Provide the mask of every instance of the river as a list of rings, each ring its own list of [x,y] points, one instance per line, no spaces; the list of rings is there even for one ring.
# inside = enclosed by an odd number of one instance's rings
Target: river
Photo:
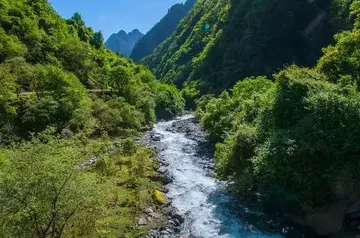
[[[203,147],[204,134],[193,120],[194,115],[186,115],[170,121],[157,123],[154,127],[152,132],[157,138],[158,147],[162,148],[158,151],[162,164],[166,166],[168,175],[172,178],[172,182],[167,185],[168,193],[166,194],[170,199],[173,205],[185,219],[180,232],[184,237],[219,238],[254,238],[277,237],[285,237],[283,232],[276,233],[260,230],[256,219],[251,219],[251,217],[263,219],[262,223],[266,223],[270,224],[272,220],[266,220],[263,214],[257,213],[240,206],[238,201],[226,191],[226,184],[212,177],[212,153],[205,153]]]

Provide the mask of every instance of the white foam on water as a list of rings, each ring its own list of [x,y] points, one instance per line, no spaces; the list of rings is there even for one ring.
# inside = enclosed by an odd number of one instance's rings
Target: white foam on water
[[[234,202],[232,198],[221,191],[221,185],[222,183],[211,177],[207,176],[206,172],[199,163],[201,159],[195,153],[197,142],[188,138],[183,133],[171,132],[165,129],[170,128],[173,122],[192,118],[192,115],[188,115],[166,122],[160,122],[155,125],[153,131],[163,136],[160,142],[166,146],[166,149],[160,152],[159,156],[169,164],[168,171],[174,182],[166,186],[169,190],[167,196],[171,199],[173,204],[185,218],[182,234],[187,235],[191,234],[197,237],[210,238],[252,238],[281,237],[281,235],[270,235],[249,229],[247,225],[242,223],[238,217],[235,210],[234,212],[229,204]]]

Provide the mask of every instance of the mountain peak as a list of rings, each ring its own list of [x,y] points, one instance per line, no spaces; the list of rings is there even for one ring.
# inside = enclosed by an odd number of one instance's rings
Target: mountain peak
[[[143,34],[137,29],[135,29],[130,32],[128,33],[131,34]]]
[[[121,30],[116,34],[114,34],[122,38],[126,38],[127,37],[127,33],[123,30]]]
[[[120,53],[126,56],[130,55],[136,43],[143,35],[138,29],[135,29],[128,33],[127,34],[124,30],[120,30],[117,34],[112,34],[106,42],[105,45],[114,52]]]

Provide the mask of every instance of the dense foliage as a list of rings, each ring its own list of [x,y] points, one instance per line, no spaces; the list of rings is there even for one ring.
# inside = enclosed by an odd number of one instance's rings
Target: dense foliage
[[[171,82],[181,87],[186,86],[195,81],[201,94],[206,93],[218,93],[234,85],[238,79],[252,76],[265,75],[270,76],[275,71],[287,64],[294,63],[305,66],[310,66],[314,64],[320,55],[322,47],[332,42],[332,36],[337,29],[346,27],[344,14],[337,13],[340,7],[346,9],[344,1],[337,1],[337,6],[326,0],[314,1],[283,0],[279,1],[257,0],[204,0],[198,2],[190,13],[179,25],[174,33],[148,56],[144,60],[154,71],[163,82]]]
[[[162,102],[156,96],[163,90],[176,93],[174,89],[166,90],[168,86],[159,84],[150,71],[143,66],[137,65],[112,53],[104,47],[102,34],[93,32],[90,28],[86,27],[81,15],[77,13],[70,19],[66,21],[56,14],[47,1],[32,1],[20,0],[16,1],[0,0],[0,75],[1,79],[0,110],[1,119],[0,126],[0,142],[8,142],[18,138],[28,137],[29,133],[42,131],[48,126],[54,126],[60,131],[65,128],[76,131],[85,127],[104,127],[110,132],[119,128],[132,129],[140,129],[144,126],[148,126],[155,121],[155,109],[164,105],[171,107],[171,102]],[[176,113],[182,110],[177,104],[177,109],[170,111]],[[104,104],[102,112],[98,107],[100,102]],[[110,117],[118,122],[105,121]],[[91,100],[88,93],[94,94]],[[109,122],[113,126],[103,125]],[[96,99],[95,94],[102,99]]]
[[[68,20],[61,18],[52,8],[47,0],[0,0],[0,201],[0,237],[124,237],[139,237],[143,235],[144,230],[138,226],[137,218],[146,205],[154,203],[151,193],[161,185],[150,180],[155,170],[152,151],[139,147],[131,139],[121,140],[114,144],[107,135],[125,137],[136,136],[136,132],[150,127],[156,121],[156,112],[161,110],[173,115],[182,111],[184,103],[180,92],[173,86],[160,84],[147,68],[117,55],[104,47],[102,34],[86,26],[80,14],[76,13]],[[90,158],[92,162],[85,162]]]
[[[274,75],[275,83],[265,77],[249,78],[237,83],[229,92],[225,91],[217,98],[205,96],[199,100],[197,114],[203,126],[209,133],[210,138],[217,142],[215,155],[219,174],[223,178],[233,180],[236,193],[245,198],[249,198],[258,192],[262,194],[265,201],[272,201],[271,208],[294,212],[310,212],[319,207],[329,205],[333,202],[349,197],[360,190],[360,181],[359,172],[360,167],[359,152],[360,126],[359,122],[360,116],[359,70],[358,66],[360,49],[358,23],[360,6],[356,0],[348,11],[352,12],[349,17],[355,21],[355,29],[342,32],[335,36],[336,44],[326,48],[315,69],[303,68],[293,65],[287,67]]]
[[[188,0],[184,3],[176,4],[170,8],[167,14],[148,32],[137,42],[131,54],[130,58],[136,61],[140,61],[143,58],[149,55],[155,48],[172,34],[175,30],[180,21],[184,18],[195,4],[196,0]]]
[[[137,225],[137,217],[149,204],[153,204],[152,192],[160,188],[158,184],[150,181],[149,177],[153,176],[155,165],[152,159],[154,155],[153,151],[139,147],[131,139],[124,140],[113,143],[107,136],[97,140],[91,140],[81,137],[70,140],[51,136],[48,132],[38,138],[22,144],[16,144],[0,151],[0,173],[1,177],[0,186],[0,237],[7,237],[142,237],[145,230]],[[88,167],[88,157],[97,159],[95,166]]]

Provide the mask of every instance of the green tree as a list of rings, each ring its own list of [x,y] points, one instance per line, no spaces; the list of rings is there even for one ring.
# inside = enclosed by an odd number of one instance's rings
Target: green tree
[[[98,49],[102,47],[104,43],[104,39],[103,35],[101,31],[97,32],[95,32],[92,39],[90,43]]]
[[[76,166],[82,156],[79,152],[69,149],[62,141],[54,140],[47,144],[43,144],[38,141],[34,141],[21,145],[20,148],[12,148],[8,150],[2,151],[1,155],[4,162],[0,168],[0,172],[2,179],[0,183],[0,210],[1,218],[0,234],[4,237],[70,237],[74,236],[78,237],[82,237],[87,235],[94,231],[94,226],[97,213],[97,186],[93,177],[89,176],[83,171]]]
[[[175,86],[171,85],[159,84],[156,94],[156,114],[157,114],[159,118],[166,118],[171,117],[182,112],[184,108],[185,102],[180,92],[176,88]]]
[[[5,59],[10,59],[15,57],[24,56],[27,52],[27,47],[23,44],[19,40],[16,36],[12,35],[8,35],[4,32],[3,28],[0,27],[0,63],[5,61]]]

